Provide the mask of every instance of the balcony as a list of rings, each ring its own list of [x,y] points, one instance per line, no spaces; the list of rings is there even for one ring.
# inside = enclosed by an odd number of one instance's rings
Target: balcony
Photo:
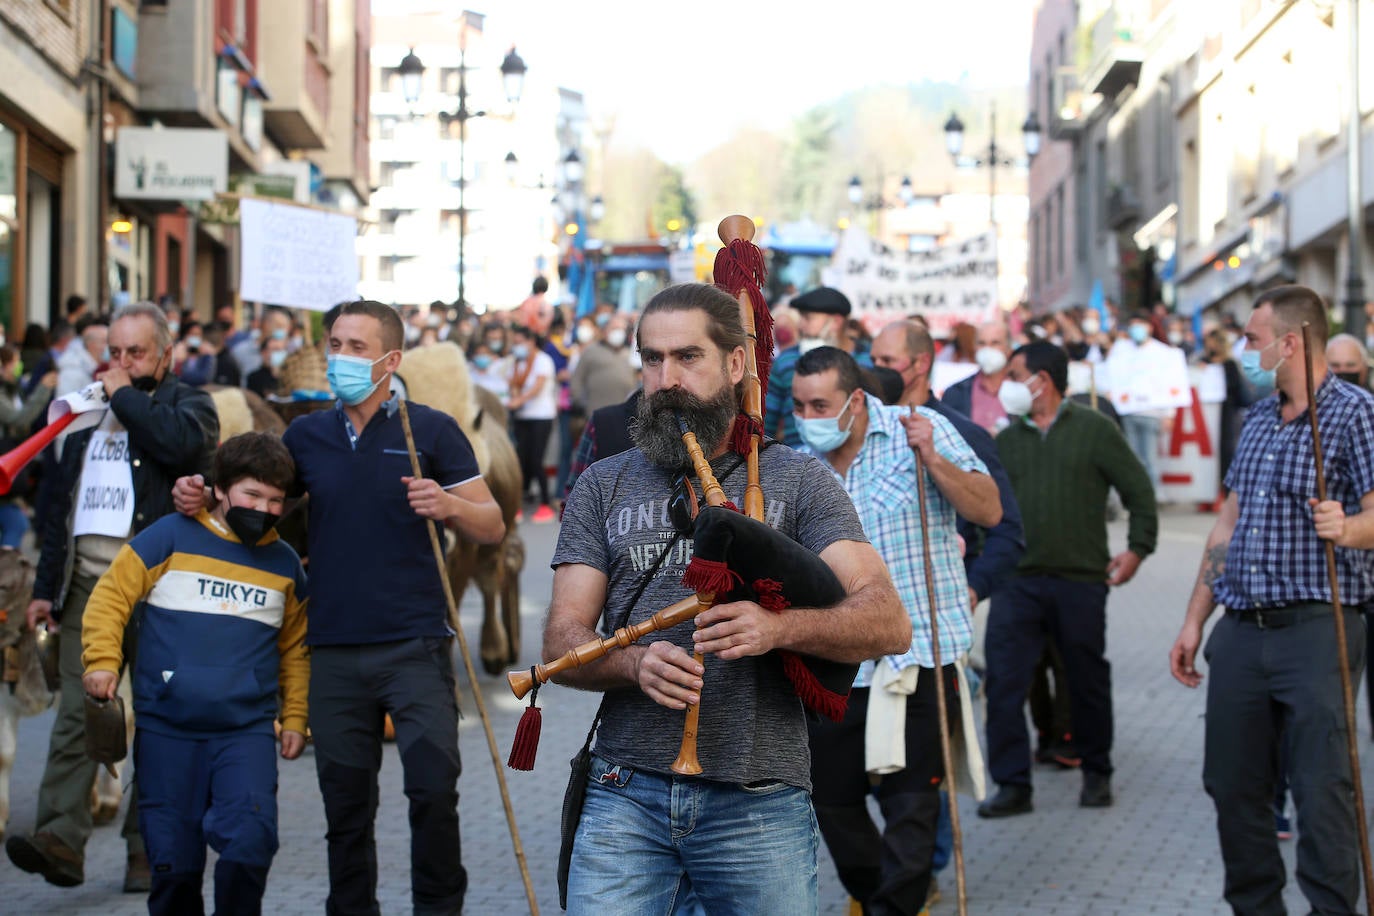
[[[1113,99],[1126,88],[1138,81],[1144,58],[1144,47],[1139,41],[1139,26],[1132,17],[1119,10],[1117,4],[1112,4],[1091,27],[1091,47],[1090,64],[1083,84],[1088,91]]]
[[[1050,114],[1048,129],[1051,140],[1076,140],[1086,128],[1091,112],[1096,106],[1096,97],[1083,91],[1077,70],[1072,67],[1060,67],[1054,75],[1053,110]]]
[[[1134,189],[1129,185],[1114,185],[1107,196],[1105,204],[1104,223],[1115,232],[1125,229],[1133,229],[1140,221],[1142,206]]]
[[[326,128],[330,102],[330,73],[325,57],[325,37],[312,35],[310,31],[310,3],[267,3],[259,5],[259,68],[264,80],[271,88],[272,96],[263,106],[265,129],[283,149],[324,149],[328,138]]]

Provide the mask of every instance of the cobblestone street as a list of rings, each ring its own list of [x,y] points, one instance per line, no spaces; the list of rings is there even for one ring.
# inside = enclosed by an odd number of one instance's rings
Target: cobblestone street
[[[961,798],[971,914],[1203,914],[1228,912],[1220,900],[1221,872],[1210,801],[1200,787],[1203,693],[1185,690],[1169,677],[1166,654],[1177,631],[1211,518],[1175,507],[1163,516],[1160,550],[1110,602],[1109,654],[1113,664],[1116,719],[1116,806],[1106,810],[1078,809],[1079,774],[1037,769],[1034,814],[1000,821],[981,821],[970,798]],[[540,696],[544,725],[536,772],[505,774],[541,910],[558,913],[555,878],[559,813],[569,759],[581,743],[596,704],[593,696],[554,686]],[[464,693],[461,745],[466,768],[460,784],[464,858],[471,880],[466,912],[479,915],[525,912],[525,900],[483,730],[463,675]],[[265,911],[276,914],[321,913],[327,887],[323,816],[311,751],[295,762],[280,761],[280,849],[270,876]],[[0,911],[4,913],[129,914],[144,912],[144,898],[119,894],[125,857],[117,826],[98,828],[87,850],[86,884],[71,890],[56,889],[0,860]],[[394,747],[388,745],[381,777],[381,807],[377,827],[381,908],[387,914],[409,912],[408,831],[400,768]],[[525,640],[522,663],[535,661],[551,573],[546,567],[558,528],[525,525],[529,559],[523,581]],[[12,831],[30,830],[51,714],[22,722],[13,785]],[[522,707],[500,679],[480,677],[503,763]],[[846,901],[827,856],[821,861],[822,913],[843,914]],[[1362,697],[1359,718],[1366,785],[1374,784],[1366,713]],[[470,593],[463,609],[469,642],[475,651],[479,621],[476,601]],[[935,913],[954,913],[953,866],[939,877],[944,896]],[[1294,913],[1307,909],[1291,878],[1293,842],[1283,843],[1291,869],[1287,903]],[[1124,540],[1124,524],[1115,524],[1113,543]]]

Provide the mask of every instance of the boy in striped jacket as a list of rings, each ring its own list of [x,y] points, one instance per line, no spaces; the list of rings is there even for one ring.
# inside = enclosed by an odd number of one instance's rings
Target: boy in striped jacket
[[[91,594],[82,629],[85,690],[97,699],[114,697],[126,626],[140,626],[139,649],[131,663],[137,728],[133,755],[140,793],[139,817],[152,871],[150,914],[204,912],[201,890],[207,843],[220,854],[215,871],[215,910],[220,913],[259,913],[268,870],[278,846],[274,722],[281,720],[281,757],[298,758],[305,744],[309,663],[304,643],[306,580],[298,555],[273,530],[296,472],[289,452],[276,436],[251,432],[225,441],[214,457],[215,506],[193,518],[174,513],[159,520],[125,545]]]

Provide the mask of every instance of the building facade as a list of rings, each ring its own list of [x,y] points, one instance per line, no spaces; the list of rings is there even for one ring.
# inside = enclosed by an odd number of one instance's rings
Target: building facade
[[[292,4],[239,0],[181,3],[123,0],[13,0],[0,5],[0,213],[0,318],[13,334],[29,323],[47,325],[61,316],[60,302],[73,293],[89,297],[100,311],[136,299],[168,296],[204,314],[237,296],[237,237],[232,207],[216,192],[271,193],[305,203],[357,211],[367,200],[367,74],[355,64],[365,58],[371,19],[369,0],[306,0]],[[206,177],[179,172],[191,149],[213,149],[224,161],[205,163]],[[223,139],[206,148],[208,133]],[[130,138],[141,132],[136,151]]]

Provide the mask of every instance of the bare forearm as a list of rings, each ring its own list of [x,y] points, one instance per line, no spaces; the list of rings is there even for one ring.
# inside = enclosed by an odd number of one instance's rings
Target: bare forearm
[[[784,611],[780,618],[782,625],[777,647],[841,662],[858,662],[888,654],[899,654],[911,648],[912,624],[889,580],[875,580],[854,591],[838,606],[828,609],[795,608]]]
[[[500,506],[493,500],[477,502],[450,493],[451,509],[446,518],[447,523],[456,531],[467,539],[480,544],[496,544],[504,538],[506,530]]]
[[[1215,528],[1209,539],[1201,561],[1199,573],[1189,600],[1185,620],[1185,626],[1192,625],[1200,629],[1213,612],[1216,606],[1214,587],[1225,572],[1226,557],[1229,546],[1230,532],[1218,532]]]
[[[1357,513],[1345,515],[1344,531],[1337,544],[1342,547],[1364,550],[1374,549],[1374,512],[1361,511]]]
[[[993,527],[1001,521],[1002,509],[999,495],[995,481],[989,475],[973,471],[966,471],[937,455],[935,460],[927,463],[928,470],[937,488],[954,507],[957,513],[971,522],[982,527]]]
[[[639,661],[647,648],[637,644],[623,649],[614,649],[595,661],[567,669],[553,679],[558,683],[586,690],[600,691],[638,685],[637,670]],[[560,616],[551,611],[545,625],[543,649],[543,662],[548,663],[585,644],[600,639],[600,634],[576,620]]]

